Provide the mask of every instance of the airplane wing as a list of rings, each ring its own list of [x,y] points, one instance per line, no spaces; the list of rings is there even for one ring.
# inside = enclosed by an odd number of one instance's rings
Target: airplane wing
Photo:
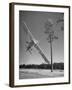
[[[24,31],[25,31],[28,36],[29,34],[30,39],[34,41],[36,39],[34,37],[27,26],[25,22],[23,22],[24,27]]]

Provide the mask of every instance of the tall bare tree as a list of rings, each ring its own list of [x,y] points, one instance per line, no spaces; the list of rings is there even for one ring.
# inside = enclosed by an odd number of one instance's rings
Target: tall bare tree
[[[52,20],[50,19],[49,18],[45,24],[45,32],[43,33],[47,34],[47,40],[49,44],[50,42],[50,46],[51,56],[51,72],[53,72],[53,52],[52,48],[53,48],[52,44],[54,40],[58,39],[58,38],[55,34],[55,30],[53,30],[54,24]]]

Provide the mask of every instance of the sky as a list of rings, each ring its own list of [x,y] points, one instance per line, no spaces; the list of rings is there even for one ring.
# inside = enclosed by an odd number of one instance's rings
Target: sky
[[[45,22],[49,19],[50,19],[54,22],[52,23],[55,24],[57,20],[57,19],[62,18],[62,19],[64,18],[64,14],[63,13],[53,12],[46,12],[30,11],[19,11],[19,64],[39,64],[46,63],[39,53],[38,52],[33,46],[32,49],[32,54],[31,54],[27,51],[26,53],[26,41],[29,40],[29,36],[26,35],[28,34],[26,34],[24,29],[25,29],[24,25],[23,24],[24,21],[27,25],[29,29],[33,35],[36,40],[38,40],[39,44],[39,45],[41,48],[43,52],[49,61],[51,62],[50,47],[50,43],[48,43],[48,41],[46,39],[48,35],[44,33],[45,29]],[[55,31],[55,35],[58,36],[58,40],[54,40],[52,43],[53,53],[53,63],[56,62],[64,62],[64,31],[61,31],[61,26],[64,24],[62,23],[59,24],[55,26],[54,24],[53,30]]]

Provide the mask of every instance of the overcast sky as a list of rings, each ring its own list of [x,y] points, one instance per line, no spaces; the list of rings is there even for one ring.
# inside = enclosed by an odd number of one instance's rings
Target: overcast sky
[[[35,39],[39,41],[39,44],[48,60],[51,61],[50,58],[50,45],[47,41],[47,39],[46,41],[47,36],[44,32],[45,30],[45,26],[44,28],[45,23],[48,19],[52,19],[53,23],[55,23],[56,22],[58,18],[64,18],[64,14],[60,13],[50,12],[43,12],[27,11],[20,11],[19,14],[19,33],[20,31],[19,36],[19,64],[38,64],[45,63],[45,62],[36,49],[33,47],[32,54],[31,54],[28,52],[26,52],[26,43],[25,43],[27,38],[28,38],[24,30],[24,26],[22,22],[25,22],[33,35],[35,38]],[[52,45],[53,47],[53,62],[64,62],[64,34],[62,30],[61,32],[61,25],[63,25],[63,23],[62,23],[58,25],[53,28],[53,29],[55,32],[55,33],[59,38],[59,39],[54,41]]]

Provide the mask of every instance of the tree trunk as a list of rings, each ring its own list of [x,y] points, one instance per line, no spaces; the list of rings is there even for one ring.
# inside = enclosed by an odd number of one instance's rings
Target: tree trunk
[[[53,72],[53,56],[52,53],[53,55],[52,50],[52,41],[50,36],[50,43],[51,55],[51,72]]]

